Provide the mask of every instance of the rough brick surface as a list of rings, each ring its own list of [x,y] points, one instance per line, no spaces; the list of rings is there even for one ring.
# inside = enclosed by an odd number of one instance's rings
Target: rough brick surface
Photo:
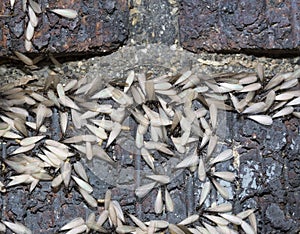
[[[251,51],[266,50],[272,52],[279,50],[286,50],[286,52],[296,53],[300,52],[300,0],[289,0],[285,1],[277,0],[273,1],[269,0],[262,1],[256,0],[182,0],[180,6],[179,26],[181,43],[184,48],[196,52],[203,50],[212,51],[240,51],[238,50]]]
[[[42,0],[37,2],[41,3],[42,13],[38,15],[39,22],[35,30],[34,36],[32,40],[33,48],[30,52],[35,53],[49,53],[96,52],[106,52],[114,50],[126,40],[128,35],[128,24],[129,14],[128,5],[126,0],[112,0],[108,1],[102,0],[77,1],[73,0],[63,0],[59,1],[53,0]],[[0,6],[0,56],[4,56],[10,54],[13,49],[21,52],[25,52],[24,43],[25,37],[24,33],[28,20],[27,12],[22,11],[22,1],[16,1],[14,8],[10,9],[9,1],[1,1]],[[55,8],[70,8],[78,11],[78,17],[74,19],[67,19],[48,11]]]

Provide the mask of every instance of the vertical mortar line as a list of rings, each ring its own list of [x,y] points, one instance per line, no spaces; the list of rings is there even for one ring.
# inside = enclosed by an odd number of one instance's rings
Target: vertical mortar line
[[[2,151],[1,154],[2,158],[1,161],[5,159],[7,155],[7,149],[6,144],[3,140],[1,143],[1,147]],[[4,198],[8,197],[6,196],[2,196],[2,205],[0,215],[1,213],[1,217],[0,221],[2,218],[3,216],[4,218],[4,212],[6,209],[6,200]],[[4,178],[2,175],[2,172],[1,174],[1,178],[5,179]],[[2,170],[2,168],[0,168],[1,172]]]
[[[300,36],[300,26],[298,22],[297,21],[297,13],[300,17],[300,15],[298,7],[298,3],[296,2],[300,2],[297,0],[291,0],[291,23],[292,37],[291,41],[292,40],[294,44],[293,45],[294,48],[299,46]]]
[[[187,199],[186,206],[187,204],[187,215],[189,216],[193,214],[194,208],[194,180],[193,182],[194,173],[193,173],[189,171],[187,175],[186,185]]]
[[[59,116],[58,110],[55,108],[52,109],[53,113],[51,119],[51,136],[53,140],[58,141],[61,137],[60,121]]]
[[[136,153],[134,161],[135,163],[135,182],[136,188],[140,187],[141,185],[141,177],[140,173],[141,169],[141,155]],[[136,212],[136,216],[140,219],[142,219],[142,208],[141,199],[137,197],[135,207]]]

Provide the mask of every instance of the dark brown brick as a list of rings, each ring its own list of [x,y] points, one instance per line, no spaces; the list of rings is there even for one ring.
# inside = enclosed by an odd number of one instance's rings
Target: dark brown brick
[[[116,49],[127,39],[128,33],[129,10],[127,0],[112,0],[108,1],[102,0],[40,0],[42,8],[42,13],[38,15],[39,21],[32,42],[34,47],[31,53],[57,53],[108,52]],[[20,52],[25,52],[24,43],[25,38],[24,33],[28,20],[27,13],[24,13],[21,5],[22,1],[17,1],[13,10],[10,9],[9,1],[0,1],[0,56],[5,56],[11,54],[12,50],[16,50]],[[64,18],[54,14],[47,10],[55,8],[70,8],[78,11],[79,17],[73,20]]]
[[[300,53],[300,0],[267,0],[263,1],[259,0],[182,0],[180,7],[179,25],[180,29],[180,38],[182,46],[187,49],[196,52],[203,50],[210,51],[261,51],[278,52],[282,50],[289,53]]]

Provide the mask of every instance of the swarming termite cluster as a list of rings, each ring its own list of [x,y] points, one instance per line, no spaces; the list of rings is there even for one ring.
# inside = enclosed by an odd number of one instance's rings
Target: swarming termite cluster
[[[31,88],[30,82],[35,82],[30,79],[24,82],[8,84],[0,87],[0,136],[3,141],[14,140],[17,146],[12,150],[4,161],[7,166],[16,172],[9,183],[0,183],[0,191],[4,193],[6,188],[19,184],[30,184],[31,192],[41,180],[51,181],[52,187],[58,189],[63,186],[75,186],[90,207],[96,207],[104,205],[104,209],[97,218],[94,212],[85,220],[77,217],[61,228],[62,231],[70,230],[66,233],[83,233],[92,230],[104,233],[114,230],[118,233],[154,233],[167,230],[171,233],[238,233],[233,227],[238,227],[246,233],[257,233],[255,210],[251,209],[233,215],[231,203],[205,202],[213,189],[226,200],[230,198],[228,190],[220,181],[234,182],[236,176],[233,171],[218,171],[215,165],[232,159],[233,155],[232,149],[226,149],[221,152],[215,151],[221,139],[218,135],[218,117],[221,111],[234,111],[263,125],[271,125],[274,119],[292,114],[300,118],[299,110],[300,100],[299,83],[300,69],[287,73],[279,74],[268,80],[264,76],[263,68],[259,65],[256,73],[250,73],[206,75],[197,74],[187,71],[176,78],[168,74],[156,77],[146,77],[144,73],[129,72],[123,86],[111,84],[107,84],[103,87],[98,78],[90,80],[86,77],[70,80],[64,84],[58,81],[49,85],[45,91],[36,91]],[[158,215],[167,212],[173,212],[175,206],[168,185],[172,179],[167,173],[158,172],[155,164],[157,160],[154,154],[169,158],[173,157],[178,158],[178,163],[173,167],[173,171],[185,169],[196,173],[202,184],[201,196],[198,204],[202,212],[191,215],[177,224],[171,224],[164,220],[156,220],[142,221],[132,214],[124,215],[119,202],[113,199],[109,189],[103,199],[96,199],[93,194],[93,184],[90,184],[84,165],[78,160],[71,160],[78,152],[89,161],[96,157],[114,166],[116,161],[107,150],[123,138],[128,138],[131,142],[133,151],[141,155],[151,173],[144,177],[152,182],[141,185],[134,190],[137,198],[143,198],[154,189],[158,190],[153,211]],[[60,129],[60,139],[54,141],[47,132],[47,123],[55,110],[59,111]],[[1,220],[0,231],[5,231],[6,227],[17,233],[32,233],[22,223]],[[132,137],[132,126],[128,125],[128,117],[137,124]],[[128,225],[128,217],[134,225]],[[86,134],[77,134],[84,129]],[[71,132],[71,128],[79,131]]]

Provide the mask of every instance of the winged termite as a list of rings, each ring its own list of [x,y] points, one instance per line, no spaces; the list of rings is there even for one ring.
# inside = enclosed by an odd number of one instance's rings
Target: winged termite
[[[199,202],[200,207],[203,204],[207,197],[210,192],[211,188],[211,184],[208,180],[207,182],[205,182],[202,188],[201,194]]]
[[[176,80],[177,81],[173,84],[176,85],[177,85],[187,80],[192,74],[192,72],[190,70],[185,72]]]
[[[182,161],[178,164],[177,165],[175,168],[177,169],[190,167],[196,165],[197,165],[199,158],[197,154],[194,153],[190,155],[183,159],[183,161]]]
[[[103,128],[99,127],[98,128],[94,126],[88,124],[84,125],[94,134],[99,138],[104,140],[107,139],[107,135]]]
[[[104,150],[104,148],[103,150],[100,146],[96,145],[93,145],[93,155],[113,165],[115,163]]]
[[[55,94],[53,90],[48,90],[47,95],[50,100],[53,101],[54,104],[59,108],[60,108],[60,105],[59,100]]]
[[[153,183],[146,184],[137,188],[135,191],[136,196],[140,198],[144,197],[146,195],[154,188],[157,183],[155,182],[151,182]]]
[[[8,228],[17,234],[31,234],[32,232],[31,230],[22,224],[16,221],[14,223],[6,221],[2,221]]]
[[[92,81],[91,83],[88,83],[83,85],[76,90],[75,94],[77,95],[81,94],[86,95],[92,87],[93,85]]]
[[[60,174],[54,178],[51,183],[51,185],[53,188],[57,188],[58,187],[62,184],[63,180],[63,178],[61,174]]]
[[[285,89],[289,89],[293,87],[298,85],[299,81],[298,83],[298,78],[294,78],[296,79],[292,79],[284,82],[280,85],[279,89],[281,90]]]
[[[125,221],[125,219],[122,208],[121,207],[121,206],[118,201],[114,200],[112,200],[110,205],[112,205],[113,206],[115,211],[116,211],[117,218],[124,223]]]
[[[83,189],[88,193],[92,193],[93,191],[93,190],[92,186],[83,180],[77,177],[72,175],[73,180],[77,183],[79,187]]]
[[[15,114],[17,114],[23,117],[24,117],[24,119],[28,117],[29,115],[28,111],[26,109],[18,107],[9,107],[8,110]]]
[[[200,181],[204,182],[206,178],[206,170],[203,158],[204,157],[200,157],[199,161],[198,170],[198,177]]]
[[[131,92],[134,100],[136,104],[140,105],[140,104],[144,103],[146,99],[145,96],[140,88],[141,87],[137,87],[133,86],[131,88]]]
[[[199,215],[197,214],[193,214],[195,215],[192,215],[183,220],[179,223],[177,224],[180,225],[187,225],[195,222],[199,219]]]
[[[174,204],[170,194],[166,186],[165,188],[165,200],[166,210],[169,212],[173,212],[174,210]]]
[[[213,135],[211,136],[210,136],[208,145],[207,150],[207,157],[210,157],[212,154],[217,144],[218,140],[218,136],[217,135]]]
[[[74,169],[78,176],[80,176],[83,180],[87,182],[88,180],[88,179],[87,175],[83,166],[80,162],[75,162],[77,163],[73,164]]]
[[[62,231],[63,231],[75,228],[76,227],[83,225],[86,222],[82,219],[84,218],[79,217],[77,218],[76,218],[72,220],[68,223],[59,229]]]
[[[87,190],[81,187],[80,186],[79,191],[83,197],[86,202],[92,207],[97,207],[97,201],[92,195],[91,196]]]
[[[112,130],[113,131],[111,131],[107,141],[106,147],[108,147],[116,138],[120,133],[122,128],[121,124],[116,122],[115,124],[114,122],[114,126]]]
[[[118,89],[115,88],[111,91],[112,99],[121,105],[126,106],[133,104],[133,98],[129,96],[123,92]]]
[[[192,75],[183,83],[185,83],[183,87],[181,88],[184,90],[191,88],[195,88],[192,90],[195,90],[197,92],[202,91],[203,93],[203,89],[201,90],[200,90],[201,88],[198,88],[201,82],[201,80],[198,76],[194,75]],[[203,86],[201,87],[205,89],[204,90],[206,89],[205,86]],[[196,88],[193,87],[197,86],[196,87]]]
[[[262,87],[260,83],[253,83],[245,86],[244,87],[244,88],[238,92],[245,92],[256,91],[260,89]]]
[[[24,46],[26,51],[28,52],[32,49],[33,45],[31,41],[30,41],[25,38]]]
[[[217,125],[217,116],[218,112],[217,108],[215,104],[210,104],[212,105],[209,105],[210,121],[211,119],[212,128],[215,129],[216,129]]]
[[[166,82],[156,82],[158,83],[154,83],[154,89],[157,90],[157,89],[160,90],[167,90],[173,87],[172,86],[170,83]]]
[[[51,162],[50,164],[54,165],[56,167],[60,167],[61,163],[62,165],[63,159],[60,158],[54,154],[49,151],[48,151],[44,149],[43,150],[43,151],[45,155],[48,159],[48,160],[46,159],[47,162],[49,159]],[[43,156],[37,155],[41,158],[45,158]]]
[[[49,146],[53,146],[67,151],[69,149],[69,145],[68,147],[67,145],[57,141],[51,139],[47,139],[46,141],[45,139],[45,144]]]
[[[86,157],[88,160],[92,160],[93,156],[94,156],[93,149],[91,142],[86,142],[85,145],[85,151]]]
[[[72,121],[76,129],[80,129],[81,127],[85,122],[81,117],[80,113],[77,111],[73,109],[71,109],[71,111]]]
[[[222,152],[210,161],[209,164],[211,165],[215,164],[219,162],[226,161],[232,158],[233,156],[233,151],[230,149],[228,149]]]
[[[219,214],[219,215],[232,223],[237,225],[241,225],[243,221],[242,219],[237,216],[236,216],[232,214],[223,213]]]
[[[252,209],[248,209],[246,210],[241,212],[236,215],[237,216],[242,219],[245,219],[246,218],[256,210]]]
[[[24,63],[29,66],[33,66],[34,65],[33,60],[30,59],[30,58],[23,54],[19,52],[15,51],[14,50],[15,55]]]
[[[139,219],[133,215],[132,214],[128,214],[128,215],[131,219],[141,230],[146,231],[147,231],[147,226]]]
[[[150,154],[148,150],[143,147],[141,149],[141,154],[143,158],[148,165],[153,171],[155,170],[154,163],[154,159],[152,155]]]
[[[61,173],[65,187],[68,187],[71,177],[71,169],[72,171],[71,165],[70,163],[66,161],[66,163],[65,161],[61,167]]]
[[[27,129],[25,125],[25,121],[23,121],[23,120],[19,118],[16,118],[12,121],[14,121],[13,123],[15,128],[21,133],[25,136],[28,136],[28,133]],[[0,134],[1,136],[1,132]]]
[[[252,229],[253,227],[254,233],[257,233],[257,223],[256,218],[254,213],[252,213],[249,215],[249,219]]]
[[[211,207],[207,208],[207,211],[220,213],[224,213],[232,211],[232,204],[230,203],[222,203],[218,205],[211,205]]]
[[[72,9],[51,9],[50,11],[54,13],[64,17],[67,18],[71,19],[75,19],[78,15],[77,11],[76,11]]]
[[[229,221],[221,217],[220,217],[213,215],[204,214],[203,216],[214,222],[214,223],[218,225],[225,226],[229,224]]]
[[[200,149],[204,147],[208,142],[211,136],[211,134],[212,134],[210,129],[208,130],[206,129],[205,133],[203,135],[202,140],[200,145]]]
[[[146,177],[155,181],[161,184],[166,184],[170,182],[170,177],[165,175],[147,175]]]
[[[149,222],[145,222],[145,224],[147,224],[150,228],[150,226],[154,227],[155,230],[160,229],[164,229],[168,227],[169,226],[169,222],[162,220],[152,220]]]
[[[163,209],[163,205],[162,194],[161,188],[159,188],[158,191],[155,201],[154,208],[156,214],[158,214],[162,213]]]
[[[257,81],[257,76],[255,75],[250,75],[245,77],[243,78],[242,78],[238,81],[240,85],[247,85],[253,83]]]
[[[37,108],[36,117],[36,129],[39,129],[42,124],[43,123],[46,116],[46,109],[47,109],[45,105],[41,104],[39,104]]]
[[[141,131],[137,130],[136,134],[135,143],[136,147],[139,149],[143,147],[144,145],[144,135],[145,134],[141,133]],[[138,128],[141,126],[143,125],[139,125]]]
[[[177,151],[182,154],[186,152],[186,148],[182,145],[181,137],[177,138],[171,136],[172,141]]]
[[[289,106],[300,105],[300,97],[298,97],[292,100],[285,105]]]
[[[108,210],[103,210],[98,218],[97,223],[98,226],[102,226],[104,224],[108,217]]]
[[[275,75],[268,83],[265,87],[265,88],[263,89],[268,90],[280,84],[285,78],[286,74],[278,73],[280,74]]]
[[[212,179],[212,183],[213,183],[217,190],[224,199],[229,199],[229,194],[227,189],[220,184],[214,179]]]
[[[219,83],[219,85],[230,90],[231,91],[239,91],[243,89],[243,86],[241,84],[227,83]]]
[[[174,154],[171,150],[166,147],[169,145],[160,142],[148,141],[146,142],[145,140],[144,144],[145,148],[150,150],[155,149],[165,154],[173,156]]]
[[[40,4],[39,4],[32,0],[29,0],[29,3],[31,7],[36,14],[38,14],[42,13],[41,7]]]
[[[287,106],[289,107],[286,107],[282,109],[273,115],[272,118],[276,118],[288,115],[292,113],[293,113],[294,109],[292,106]]]
[[[34,144],[43,139],[45,136],[35,136],[33,137],[28,137],[21,140],[20,143],[21,146],[26,146]]]
[[[68,96],[64,96],[64,97],[62,100],[60,97],[60,100],[61,104],[72,109],[79,110],[80,110],[80,109],[76,103],[70,98]]]
[[[27,184],[31,183],[34,179],[31,175],[25,174],[21,174],[23,175],[13,176],[12,176],[9,178],[13,180],[11,181],[7,184],[7,188],[8,187],[24,183]]]
[[[251,116],[247,116],[247,118],[251,119],[261,124],[266,125],[271,125],[273,122],[272,118],[270,116],[266,115],[249,115]]]
[[[276,95],[275,100],[278,101],[287,101],[293,98],[294,98],[294,96],[293,92],[285,92],[278,95]]]
[[[126,116],[126,112],[124,107],[121,107],[117,109],[113,109],[112,111],[109,115],[112,121],[121,123],[124,119]]]
[[[248,234],[255,234],[255,231],[253,229],[247,222],[243,221],[242,220],[241,226],[245,233]]]
[[[34,178],[30,185],[29,192],[31,193],[37,185],[39,183],[39,179]]]
[[[29,21],[26,28],[25,33],[25,38],[29,41],[31,41],[32,37],[33,39],[34,31],[34,27],[31,22],[32,21]]]
[[[59,158],[62,160],[64,160],[74,155],[75,154],[70,152],[66,149],[64,149],[49,145],[46,145],[46,148],[49,150]]]
[[[28,7],[28,11],[30,22],[33,27],[36,27],[38,24],[38,20],[37,16],[36,16],[34,11],[30,5]],[[29,42],[31,40],[30,38]]]
[[[231,182],[233,182],[235,179],[235,174],[231,172],[227,171],[223,171],[221,172],[213,172],[213,175],[220,178],[221,179]]]
[[[109,215],[109,219],[113,226],[118,226],[118,218],[116,212],[112,203],[112,202],[111,200],[108,208]]]
[[[31,174],[33,175],[31,176],[35,179],[48,181],[53,179],[53,177],[48,174],[45,170],[42,170],[39,172]]]
[[[31,150],[35,147],[35,144],[28,144],[30,145],[22,146],[13,151],[11,154],[12,155],[18,154],[30,151]]]
[[[254,103],[250,105],[241,113],[246,114],[252,114],[259,113],[264,111],[266,107],[266,104],[263,102],[256,102],[258,103]]]
[[[65,134],[68,124],[68,112],[60,112],[60,125],[62,133]]]

